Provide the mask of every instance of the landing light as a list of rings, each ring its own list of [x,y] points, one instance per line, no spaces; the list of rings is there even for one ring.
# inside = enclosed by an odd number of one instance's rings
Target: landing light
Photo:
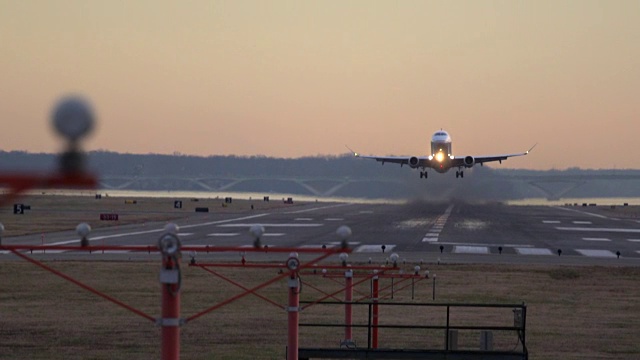
[[[436,159],[438,162],[442,162],[444,159],[444,154],[440,152],[436,154]]]
[[[428,158],[430,161],[433,160],[433,156],[431,155],[429,155]]]

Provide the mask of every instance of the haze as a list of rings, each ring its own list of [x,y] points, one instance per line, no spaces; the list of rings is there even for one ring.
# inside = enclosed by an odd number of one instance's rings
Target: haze
[[[640,168],[636,139],[640,133],[640,1],[280,1],[0,1],[0,149],[52,153],[62,146],[49,129],[49,111],[61,94],[80,93],[90,99],[100,118],[97,129],[84,148],[134,153],[213,155],[229,154],[286,157],[345,154],[344,143],[367,155],[425,155],[432,132],[444,127],[452,135],[454,154],[486,155],[524,151],[535,143],[540,143],[530,156],[509,160],[495,167],[541,169],[577,167],[588,168]]]

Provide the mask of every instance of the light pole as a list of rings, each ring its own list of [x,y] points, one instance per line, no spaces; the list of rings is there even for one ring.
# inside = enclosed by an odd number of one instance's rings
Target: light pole
[[[181,244],[179,239],[175,233],[171,232],[173,230],[177,231],[177,226],[171,224],[165,227],[166,232],[162,235],[158,241],[158,246],[162,255],[162,266],[160,274],[160,280],[162,288],[162,318],[157,321],[162,328],[162,351],[161,356],[163,360],[178,360],[180,356],[180,327],[182,324],[180,317],[180,298],[181,276],[179,263],[180,259],[180,250]]]

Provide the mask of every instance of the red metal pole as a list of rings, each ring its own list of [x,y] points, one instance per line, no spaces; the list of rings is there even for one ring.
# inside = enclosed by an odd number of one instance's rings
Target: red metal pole
[[[162,328],[161,340],[162,338],[162,353],[161,358],[164,360],[178,360],[180,356],[180,284],[179,274],[176,282],[171,279],[163,279],[161,274],[162,298],[162,319],[159,321]],[[179,257],[163,256],[163,270],[170,273],[175,271],[179,273]]]
[[[352,333],[352,305],[351,303],[353,299],[353,271],[348,269],[345,273],[345,303],[345,338],[344,342],[348,345],[351,343],[353,338]]]
[[[287,360],[298,360],[298,349],[299,341],[298,343],[299,329],[299,288],[300,284],[296,273],[292,271],[288,282],[289,292],[289,298],[287,312],[288,310],[288,332],[287,355]]]
[[[378,334],[379,312],[379,307],[378,303],[379,299],[379,279],[377,274],[373,277],[372,290],[372,296],[373,306],[372,313],[373,311],[372,318],[373,316],[372,323],[373,327],[372,332],[372,348],[377,350],[378,346]]]

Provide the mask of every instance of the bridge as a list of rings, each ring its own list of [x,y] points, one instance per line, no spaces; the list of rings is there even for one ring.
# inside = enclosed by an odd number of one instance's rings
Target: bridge
[[[397,178],[307,177],[259,176],[250,177],[236,176],[213,176],[191,177],[169,176],[119,176],[109,175],[101,177],[99,181],[100,188],[106,191],[110,190],[185,191],[226,192],[262,192],[289,193],[320,197],[340,196],[353,197],[371,197],[366,195],[374,189],[383,192],[410,193],[415,187],[438,189],[438,195],[443,196],[451,195],[457,190],[450,184],[463,186],[478,184],[477,179],[481,179],[483,183],[478,186],[486,186],[486,182],[493,182],[497,181],[526,186],[542,197],[551,200],[557,200],[586,185],[605,182],[614,190],[621,185],[640,181],[640,175],[618,174],[599,174],[587,175],[575,174],[507,175],[496,173],[474,179],[452,180],[444,177],[425,180],[415,179],[402,176]]]

